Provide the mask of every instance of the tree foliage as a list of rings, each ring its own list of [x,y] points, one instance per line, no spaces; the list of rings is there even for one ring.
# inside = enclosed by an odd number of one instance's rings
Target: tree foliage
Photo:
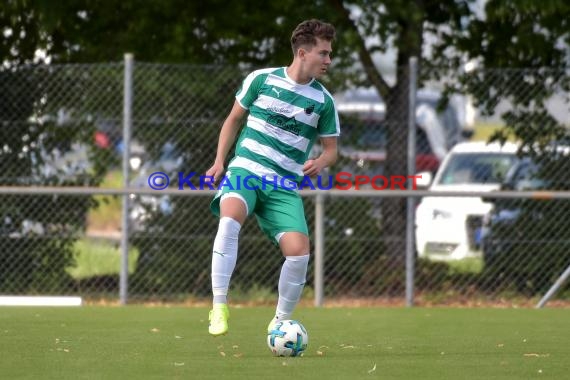
[[[564,126],[555,120],[545,107],[545,102],[556,92],[562,93],[570,91],[570,75],[568,71],[570,60],[570,6],[567,2],[553,1],[538,2],[527,0],[491,0],[485,4],[485,17],[472,17],[466,21],[462,33],[453,30],[443,31],[430,59],[426,60],[430,65],[455,69],[467,60],[476,62],[476,69],[459,76],[459,85],[454,87],[454,91],[473,94],[483,115],[493,114],[500,101],[507,100],[513,104],[512,110],[502,115],[507,126],[492,138],[503,141],[510,137],[521,140],[525,148],[531,148],[536,142],[557,139],[566,132]],[[450,57],[444,53],[451,45],[460,53]]]

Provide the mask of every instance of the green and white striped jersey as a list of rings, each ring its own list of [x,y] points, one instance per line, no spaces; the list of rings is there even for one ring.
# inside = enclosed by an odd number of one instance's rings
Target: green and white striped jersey
[[[298,84],[288,77],[285,67],[255,70],[246,77],[236,95],[236,99],[243,108],[249,110],[247,121],[238,139],[234,156],[228,168],[237,167],[244,168],[257,175],[272,178],[286,177],[297,182],[301,180],[303,175],[302,168],[309,155],[314,143],[318,137],[340,136],[340,125],[338,115],[332,96],[321,83],[314,79],[306,84]]]

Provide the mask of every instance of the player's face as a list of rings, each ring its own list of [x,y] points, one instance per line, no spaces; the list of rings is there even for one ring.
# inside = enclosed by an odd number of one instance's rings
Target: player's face
[[[321,76],[326,73],[328,68],[331,63],[331,55],[332,51],[331,42],[317,38],[317,44],[310,49],[305,51],[305,60],[306,70],[312,77],[317,78]]]

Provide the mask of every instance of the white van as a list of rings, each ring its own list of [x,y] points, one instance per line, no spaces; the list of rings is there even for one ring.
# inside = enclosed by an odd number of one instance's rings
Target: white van
[[[418,256],[438,260],[452,260],[480,256],[482,218],[490,210],[491,204],[483,202],[480,197],[424,197],[416,209],[416,247]],[[517,160],[518,145],[508,142],[503,145],[496,143],[489,144],[485,142],[465,142],[455,145],[442,162],[429,188],[432,192],[449,191],[473,191],[477,192],[497,190],[508,171]]]

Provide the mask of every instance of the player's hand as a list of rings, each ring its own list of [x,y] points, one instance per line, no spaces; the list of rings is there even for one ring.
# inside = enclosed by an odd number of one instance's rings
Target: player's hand
[[[324,167],[322,165],[318,159],[313,159],[315,160],[310,160],[306,161],[303,167],[303,171],[304,175],[311,176],[315,176],[319,174]]]
[[[223,164],[219,164],[215,163],[214,164],[211,168],[206,171],[206,177],[209,177],[213,179],[213,183],[214,185],[218,183],[222,177],[224,173],[225,169]]]

